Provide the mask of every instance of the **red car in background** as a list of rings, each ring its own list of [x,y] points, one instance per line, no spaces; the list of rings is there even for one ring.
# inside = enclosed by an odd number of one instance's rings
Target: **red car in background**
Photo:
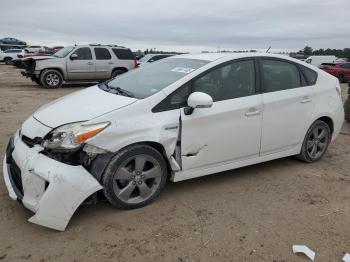
[[[340,82],[350,82],[350,62],[347,62],[345,63],[334,64],[330,63],[325,63],[320,65],[319,68],[325,71],[338,78]]]

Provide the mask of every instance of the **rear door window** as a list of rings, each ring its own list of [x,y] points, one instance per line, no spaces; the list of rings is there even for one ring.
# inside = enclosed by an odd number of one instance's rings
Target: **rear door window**
[[[296,88],[301,86],[301,80],[300,73],[298,68],[295,64],[278,60],[270,59],[262,59],[262,76],[264,92],[272,92],[290,89]]]
[[[111,59],[111,55],[108,49],[104,48],[100,48],[100,47],[98,48],[94,48],[95,56],[96,56],[96,60],[109,60]]]
[[[118,49],[114,48],[112,49],[114,54],[116,55],[118,59],[123,60],[133,60],[135,59],[134,55],[131,51],[130,49]]]

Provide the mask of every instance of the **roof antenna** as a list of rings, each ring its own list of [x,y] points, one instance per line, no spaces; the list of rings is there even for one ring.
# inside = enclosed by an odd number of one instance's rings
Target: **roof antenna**
[[[269,53],[269,51],[271,48],[271,47],[270,45],[266,52],[267,53]]]

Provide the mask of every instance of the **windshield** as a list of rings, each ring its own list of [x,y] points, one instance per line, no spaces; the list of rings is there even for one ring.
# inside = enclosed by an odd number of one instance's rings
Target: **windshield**
[[[190,73],[199,68],[207,64],[210,61],[203,60],[180,58],[168,58],[155,63],[153,63],[146,67],[139,68],[119,76],[109,82],[108,85],[111,89],[102,89],[107,91],[118,88],[119,90],[123,90],[137,98],[146,98],[156,93]]]
[[[75,47],[66,47],[58,51],[53,55],[54,57],[63,58],[67,56],[74,48]]]

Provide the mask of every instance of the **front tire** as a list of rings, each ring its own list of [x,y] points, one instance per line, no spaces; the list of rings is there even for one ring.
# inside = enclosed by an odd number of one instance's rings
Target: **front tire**
[[[308,163],[315,162],[321,159],[327,150],[329,144],[331,139],[331,132],[330,128],[326,122],[320,120],[316,120],[311,126],[307,132],[302,146],[301,153],[296,157],[303,161]]]
[[[13,58],[8,57],[7,56],[4,60],[5,64],[9,65],[10,63],[11,65],[12,59]]]
[[[103,191],[108,201],[114,206],[121,209],[132,209],[144,206],[152,202],[160,193],[166,184],[167,176],[167,166],[163,155],[153,148],[147,145],[140,144],[130,146],[122,150],[114,156],[106,168],[102,179],[102,183],[104,187]]]
[[[52,89],[61,87],[63,83],[63,78],[60,72],[56,70],[52,69],[47,69],[42,72],[40,76],[40,83],[46,88],[50,88]]]

